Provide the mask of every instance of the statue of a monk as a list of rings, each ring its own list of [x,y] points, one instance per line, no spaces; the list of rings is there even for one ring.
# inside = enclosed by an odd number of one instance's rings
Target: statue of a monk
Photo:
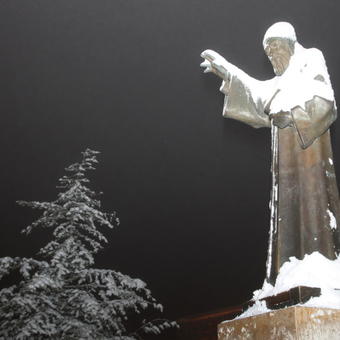
[[[326,65],[322,52],[314,48],[306,49],[297,42],[295,31],[290,23],[280,22],[271,26],[266,32],[263,42],[265,52],[272,64],[276,76],[272,79],[265,81],[256,80],[226,60],[216,52],[209,50],[204,51],[201,55],[205,60],[201,66],[206,68],[204,72],[213,72],[224,80],[220,89],[225,95],[223,117],[236,119],[255,128],[272,127],[272,173],[271,220],[266,279],[269,283],[274,284],[280,268],[292,256],[301,259],[306,255],[317,251],[329,259],[335,259],[340,252],[340,235],[337,227],[340,216],[339,197],[333,162],[329,128],[336,118],[336,105]]]

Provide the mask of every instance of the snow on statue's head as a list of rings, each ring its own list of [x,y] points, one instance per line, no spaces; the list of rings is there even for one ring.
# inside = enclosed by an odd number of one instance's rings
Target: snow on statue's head
[[[290,58],[294,53],[294,46],[296,41],[297,41],[294,27],[290,23],[284,22],[278,22],[269,27],[269,28],[266,32],[263,41],[264,50],[272,64],[274,71],[277,76],[282,75],[287,68],[289,64]]]
[[[266,48],[267,42],[268,39],[273,38],[278,38],[287,39],[294,43],[297,41],[295,30],[293,26],[290,23],[286,22],[277,22],[268,28],[264,36],[263,43],[264,48]]]

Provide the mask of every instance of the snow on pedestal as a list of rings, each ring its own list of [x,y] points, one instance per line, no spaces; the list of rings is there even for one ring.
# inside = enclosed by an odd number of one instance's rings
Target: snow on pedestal
[[[237,318],[242,318],[264,313],[269,311],[265,302],[260,300],[270,296],[273,296],[299,286],[303,286],[317,288],[321,288],[321,295],[318,297],[314,297],[302,305],[308,307],[318,307],[340,309],[340,257],[334,260],[330,260],[318,252],[313,252],[312,254],[306,255],[302,260],[292,257],[282,265],[274,286],[265,281],[261,290],[256,290],[253,294],[254,305]]]
[[[340,328],[340,310],[334,309],[294,306],[283,309],[272,311],[262,314],[219,324],[218,329],[218,340],[242,340],[246,339],[285,340],[339,340]]]
[[[274,286],[264,281],[262,289],[255,291],[253,296],[254,304],[241,315],[232,320],[221,323],[218,327],[218,340],[259,339],[282,340],[290,339],[311,340],[338,340],[340,331],[340,258],[331,261],[318,252],[307,255],[301,260],[292,257],[286,262],[282,266]],[[306,303],[276,310],[270,310],[262,299],[288,291],[299,286],[321,288],[321,296],[309,299]]]

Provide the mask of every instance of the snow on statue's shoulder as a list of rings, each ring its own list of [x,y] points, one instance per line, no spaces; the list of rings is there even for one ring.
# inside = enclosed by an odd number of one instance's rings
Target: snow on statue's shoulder
[[[276,85],[279,90],[278,93],[272,101],[270,108],[271,113],[276,113],[281,111],[291,111],[294,107],[299,106],[305,109],[305,103],[313,99],[314,96],[318,96],[330,101],[334,101],[334,93],[331,84],[325,60],[321,51],[315,48],[306,49],[298,43],[295,43],[294,52],[287,69],[283,75],[276,77]]]

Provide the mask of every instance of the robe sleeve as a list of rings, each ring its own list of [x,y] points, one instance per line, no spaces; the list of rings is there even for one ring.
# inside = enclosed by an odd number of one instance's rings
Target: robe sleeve
[[[266,127],[270,127],[270,123],[268,115],[264,113],[264,109],[263,102],[260,98],[256,98],[247,84],[234,74],[229,82],[223,82],[220,91],[225,94],[225,97],[223,109],[223,117],[235,119],[247,124],[255,128]]]
[[[330,125],[336,120],[337,116],[336,106],[332,89],[328,73],[323,55],[318,49],[310,49],[310,56],[306,66],[305,67],[311,69],[306,71],[311,75],[308,86],[311,92],[311,99],[306,101],[304,107],[298,106],[294,107],[291,111],[293,122],[298,134],[301,147],[305,149],[313,143],[315,139],[316,139],[329,129]]]
[[[291,112],[293,118],[293,122],[298,134],[301,147],[304,149],[311,145],[314,141],[316,139],[329,129],[330,125],[336,120],[337,116],[337,110],[336,112],[334,101],[330,101],[319,96],[315,96],[312,100],[305,102],[305,109],[303,109],[299,106],[293,108]]]

